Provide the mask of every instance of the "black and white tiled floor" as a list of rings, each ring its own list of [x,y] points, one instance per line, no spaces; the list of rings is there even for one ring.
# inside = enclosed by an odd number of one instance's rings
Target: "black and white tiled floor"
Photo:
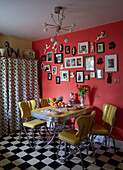
[[[56,154],[59,143],[57,136],[56,137],[53,142],[44,149],[36,150],[35,151],[29,148],[28,142],[24,133],[22,133],[22,141],[20,144],[18,140],[19,138],[19,133],[15,133],[0,139],[0,170],[21,170],[19,169],[26,170],[55,170],[53,169],[62,170],[78,170],[82,169],[81,165],[81,161],[78,153],[75,155],[70,157],[72,158],[70,159],[64,163],[62,163],[56,158]],[[94,160],[92,156],[87,156],[85,151],[82,151],[82,157],[83,155],[85,169],[94,170],[112,170],[114,169],[119,170],[123,169],[123,149],[121,149],[117,148],[117,152],[114,156],[114,151],[113,147],[105,147],[103,146],[96,155],[96,164],[94,164]],[[95,150],[100,144],[99,143],[95,143],[94,148],[95,146]],[[60,153],[62,157],[62,150]],[[38,141],[40,147],[40,141]]]

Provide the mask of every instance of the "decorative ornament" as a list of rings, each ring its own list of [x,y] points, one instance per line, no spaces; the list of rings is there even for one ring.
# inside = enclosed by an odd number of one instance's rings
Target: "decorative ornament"
[[[72,47],[72,55],[76,55],[76,47]]]
[[[94,52],[94,45],[92,41],[91,44],[91,52]]]
[[[111,79],[111,75],[112,74],[108,73],[107,83],[111,84],[112,78]]]
[[[70,74],[70,78],[74,78],[74,73],[72,71]]]
[[[13,51],[14,52],[16,57],[20,57],[19,53],[19,49],[15,49],[11,48],[9,42],[7,40],[5,43],[5,47],[9,47],[7,49],[8,56],[12,56]]]
[[[100,64],[100,66],[103,62],[102,58],[98,58],[97,61],[98,59],[97,64]]]
[[[47,49],[48,49],[50,48],[50,44],[49,47],[47,43],[46,46],[46,48],[44,50],[44,55],[46,53]]]
[[[102,31],[100,36],[97,36],[97,39],[94,41],[97,42],[100,38],[104,38],[108,35],[104,33],[106,32]]]
[[[64,51],[63,50],[63,44],[60,44],[59,49],[60,52]]]
[[[109,45],[109,49],[114,49],[116,45],[114,42],[110,42]]]
[[[56,45],[58,45],[58,41],[55,41],[54,45],[53,45],[52,49],[55,49],[55,53],[57,53],[57,50]]]
[[[65,66],[61,65],[60,69],[64,69],[64,67]]]

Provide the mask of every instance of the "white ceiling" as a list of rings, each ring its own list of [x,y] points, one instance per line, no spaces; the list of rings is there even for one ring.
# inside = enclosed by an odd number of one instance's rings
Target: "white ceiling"
[[[57,15],[55,14],[54,13],[54,7],[57,6],[61,6],[65,8],[64,12],[65,16],[65,19],[63,23],[63,26],[71,25],[73,23],[77,24],[73,31],[76,31],[85,29],[105,24],[121,20],[123,19],[123,0],[0,0],[0,34],[2,34],[15,37],[35,41],[33,40],[38,40],[54,36],[54,31],[50,28],[47,33],[43,32],[43,23],[45,22],[53,24],[52,19],[51,21],[50,14],[53,13],[55,17]],[[63,34],[67,33],[69,32],[63,32],[65,33]]]

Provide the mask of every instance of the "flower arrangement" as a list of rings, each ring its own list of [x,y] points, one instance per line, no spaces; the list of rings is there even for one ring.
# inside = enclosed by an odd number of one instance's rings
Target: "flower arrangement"
[[[84,94],[89,93],[90,88],[86,85],[80,86],[82,85],[78,86],[79,85],[76,86],[79,91],[78,95],[81,96],[86,95]]]

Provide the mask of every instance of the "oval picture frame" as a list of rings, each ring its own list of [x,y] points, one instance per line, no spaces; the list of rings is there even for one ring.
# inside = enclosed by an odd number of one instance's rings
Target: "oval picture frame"
[[[60,44],[59,47],[59,51],[62,52],[63,50],[63,44]]]
[[[74,47],[76,46],[72,47],[72,55],[76,55],[76,47]]]
[[[44,69],[44,64],[42,62],[41,67],[41,69]]]

